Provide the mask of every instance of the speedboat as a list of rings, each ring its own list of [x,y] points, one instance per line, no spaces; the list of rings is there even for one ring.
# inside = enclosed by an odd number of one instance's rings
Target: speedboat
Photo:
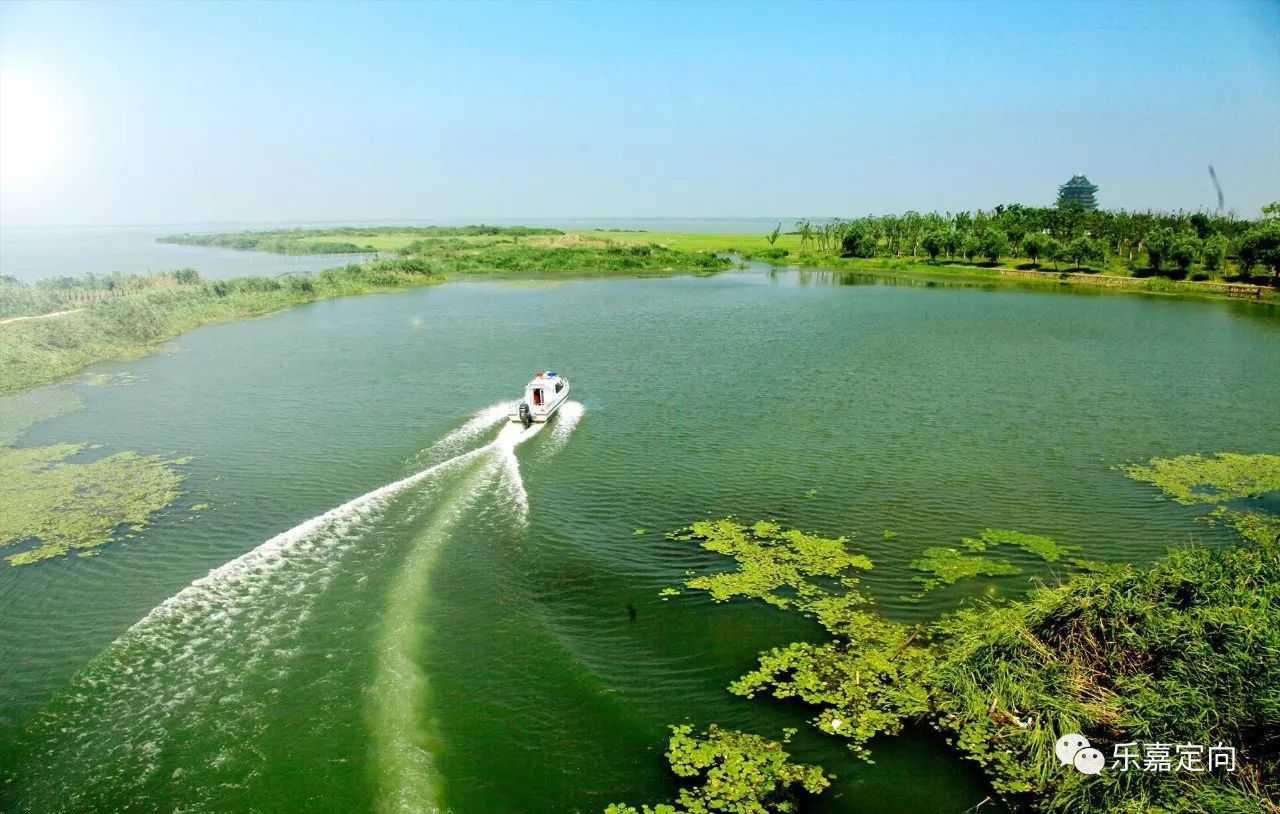
[[[526,428],[535,422],[547,422],[568,399],[570,388],[570,382],[555,371],[537,371],[526,387],[524,398],[517,404],[514,412],[510,414],[510,420],[522,423]]]

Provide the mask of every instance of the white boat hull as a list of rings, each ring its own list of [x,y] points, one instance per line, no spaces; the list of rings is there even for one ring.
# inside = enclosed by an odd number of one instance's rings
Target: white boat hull
[[[510,422],[521,422],[520,405],[524,403],[529,405],[529,417],[533,423],[544,423],[551,419],[568,400],[571,387],[566,382],[562,390],[553,393],[540,405],[533,404],[528,396],[524,399],[515,403],[509,415]]]

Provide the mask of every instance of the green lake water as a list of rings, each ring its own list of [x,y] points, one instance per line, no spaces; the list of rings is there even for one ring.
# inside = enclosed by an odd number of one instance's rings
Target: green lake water
[[[140,360],[94,366],[93,373],[131,373],[131,383],[93,386],[85,376],[51,389],[48,398],[80,398],[83,407],[30,427],[17,443],[96,442],[102,450],[193,456],[183,497],[138,537],[104,547],[99,556],[0,569],[0,791],[0,808],[18,811],[352,811],[570,812],[665,799],[676,789],[662,754],[669,722],[722,723],[778,738],[785,726],[801,727],[792,751],[841,775],[820,811],[961,812],[988,794],[980,776],[925,730],[873,743],[876,765],[856,764],[836,740],[814,734],[802,708],[730,696],[724,686],[753,665],[757,651],[821,631],[757,603],[714,605],[698,594],[660,601],[658,591],[724,561],[663,534],[694,519],[732,515],[850,536],[877,564],[865,582],[894,619],[929,619],[968,597],[1017,593],[1052,567],[1013,555],[1028,574],[957,585],[912,604],[911,559],[992,525],[1047,535],[1098,559],[1146,562],[1171,545],[1228,543],[1230,531],[1191,522],[1196,511],[1166,502],[1116,469],[1118,464],[1192,452],[1280,450],[1280,313],[1260,306],[1125,295],[894,284],[872,277],[756,270],[702,278],[464,283],[316,303],[267,318],[205,327]],[[571,378],[575,403],[548,425],[528,432],[498,419],[533,371],[550,367]]]

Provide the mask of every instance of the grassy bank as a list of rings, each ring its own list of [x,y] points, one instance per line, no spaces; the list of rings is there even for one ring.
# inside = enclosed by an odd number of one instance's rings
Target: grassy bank
[[[157,242],[187,245],[220,247],[241,250],[256,250],[291,255],[351,253],[397,250],[415,240],[445,237],[467,238],[500,236],[514,238],[536,235],[562,234],[559,230],[536,227],[473,225],[452,227],[447,226],[403,227],[392,226],[309,228],[219,233],[186,233],[157,237]]]
[[[768,234],[649,231],[535,229],[522,227],[360,227],[175,236],[161,240],[292,253],[308,251],[387,251],[411,255],[474,252],[503,243],[548,247],[609,249],[640,248],[701,254],[736,254],[747,260],[825,269],[977,279],[993,282],[1097,288],[1220,299],[1240,298],[1280,304],[1280,293],[1270,284],[1268,266],[1255,264],[1248,273],[1226,253],[1227,239],[1202,241],[1195,260],[1180,268],[1145,248],[1141,238],[1115,237],[1115,252],[1108,241],[1077,235],[1088,226],[1101,230],[1119,217],[1113,213],[1095,213],[1053,224],[1062,232],[1061,240],[1035,232],[1024,234],[1016,230],[1038,225],[1024,210],[1016,210],[1017,222],[1000,226],[1015,210],[956,218],[966,232],[953,225],[950,239],[939,231],[910,233],[892,217],[830,222],[817,228],[801,223],[798,230]],[[1164,239],[1156,229],[1166,216],[1149,215],[1154,241]],[[917,230],[925,228],[931,216],[920,219]],[[338,250],[336,241],[348,242],[348,248]],[[1234,239],[1244,246],[1245,231]]]
[[[94,362],[144,353],[182,333],[208,323],[267,314],[297,304],[346,295],[403,289],[468,275],[708,273],[728,268],[729,262],[717,256],[644,245],[532,244],[510,235],[441,235],[437,229],[430,237],[418,237],[407,254],[327,270],[317,275],[288,275],[277,278],[251,277],[203,282],[193,270],[147,275],[115,275],[51,280],[32,286],[0,279],[0,320],[68,311],[45,319],[22,319],[0,323],[0,394],[16,392],[68,375]],[[542,240],[554,239],[539,232]]]
[[[1105,288],[1114,290],[1215,299],[1244,299],[1263,303],[1280,304],[1280,291],[1271,287],[1229,280],[1181,280],[1155,275],[1110,274],[1086,267],[1081,271],[1063,266],[1060,270],[1023,261],[1018,258],[1004,258],[994,263],[969,263],[962,261],[901,258],[855,258],[827,256],[806,252],[778,260],[768,260],[775,263],[793,263],[800,266],[876,274],[897,274],[944,278],[966,279],[999,284],[1086,288],[1091,289]]]
[[[249,277],[205,282],[189,271],[140,277],[136,286],[124,291],[94,289],[94,281],[80,281],[83,285],[66,285],[59,292],[72,303],[92,293],[79,310],[54,318],[13,322],[0,326],[0,394],[15,392],[54,380],[98,361],[141,354],[182,333],[208,323],[261,315],[301,303],[332,297],[415,286],[440,281],[441,275],[420,261],[399,258],[331,269],[318,275],[275,278]],[[24,301],[30,298],[14,294],[9,301]]]
[[[929,625],[888,622],[860,586],[860,575],[873,565],[843,538],[825,538],[763,522],[748,526],[731,519],[701,522],[673,535],[735,560],[735,570],[691,577],[684,586],[719,602],[748,599],[811,617],[827,637],[762,652],[757,667],[730,685],[730,691],[747,698],[768,697],[809,706],[818,732],[845,741],[855,756],[870,759],[877,737],[895,735],[914,722],[936,727],[962,756],[982,766],[995,794],[1014,810],[1084,814],[1280,812],[1280,567],[1280,518],[1262,497],[1280,491],[1280,456],[1224,454],[1212,457],[1186,456],[1127,467],[1128,476],[1158,486],[1172,500],[1206,509],[1203,521],[1226,524],[1240,532],[1241,544],[1222,550],[1179,548],[1148,568],[1070,560],[1071,574],[1056,585],[1034,588],[1023,599],[973,602]],[[826,787],[821,768],[790,763],[779,742],[713,728],[703,737],[677,726],[668,753],[673,770],[691,783],[673,806],[642,807],[645,812],[724,810],[793,811],[797,801]],[[980,566],[990,545],[1014,545],[1057,560],[1067,552],[1046,538],[990,529],[949,551],[947,572],[957,579],[1001,572]],[[1057,740],[1068,733],[1082,734],[1107,760],[1101,774],[1085,774],[1057,758]],[[1209,748],[1234,750],[1231,767],[1211,764]],[[634,814],[638,809],[616,804],[613,814]]]

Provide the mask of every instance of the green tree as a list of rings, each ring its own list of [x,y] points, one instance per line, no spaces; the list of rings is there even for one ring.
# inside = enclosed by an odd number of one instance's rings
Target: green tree
[[[773,247],[781,232],[780,221],[775,227],[766,237],[770,246]]]
[[[1043,254],[1048,240],[1044,235],[1037,233],[1032,233],[1025,236],[1022,241],[1022,251],[1031,260],[1033,265],[1038,265],[1039,257]]]
[[[993,228],[988,228],[978,237],[979,247],[979,253],[993,263],[998,262],[1001,256],[1008,253],[1010,249],[1010,243],[1004,232]]]
[[[866,258],[874,256],[876,245],[876,239],[870,230],[859,224],[855,224],[845,233],[840,242],[842,256]]]
[[[1053,262],[1055,271],[1059,270],[1058,262],[1064,257],[1064,247],[1062,242],[1052,237],[1045,237],[1042,252],[1044,257]]]
[[[1228,241],[1222,234],[1212,234],[1203,242],[1203,263],[1206,270],[1216,274],[1225,269],[1228,249]]]
[[[1164,263],[1170,256],[1174,241],[1174,236],[1172,230],[1166,226],[1154,230],[1148,235],[1145,241],[1145,246],[1148,256],[1148,265],[1152,271],[1158,273]]]
[[[956,255],[960,250],[963,242],[963,236],[958,230],[949,230],[944,235],[943,243],[947,254],[950,259],[954,259]]]
[[[1185,231],[1176,236],[1169,249],[1169,256],[1172,261],[1183,274],[1187,273],[1193,263],[1198,259],[1200,252],[1200,241],[1197,237],[1195,232]]]
[[[796,230],[799,236],[802,251],[813,237],[813,227],[807,220],[799,221],[795,224]]]
[[[1239,257],[1242,277],[1249,277],[1254,266],[1261,266],[1273,275],[1272,285],[1280,286],[1280,220],[1272,220],[1255,227],[1246,233],[1240,244]]]
[[[960,244],[960,252],[968,261],[972,262],[980,253],[981,249],[981,245],[977,236],[972,233],[965,233],[961,239]]]
[[[1078,271],[1081,267],[1082,262],[1100,260],[1105,256],[1098,242],[1082,235],[1070,241],[1066,246],[1064,252],[1065,258],[1073,262]]]
[[[945,234],[939,231],[929,231],[922,236],[921,245],[931,261],[936,261],[946,245],[946,238]]]

